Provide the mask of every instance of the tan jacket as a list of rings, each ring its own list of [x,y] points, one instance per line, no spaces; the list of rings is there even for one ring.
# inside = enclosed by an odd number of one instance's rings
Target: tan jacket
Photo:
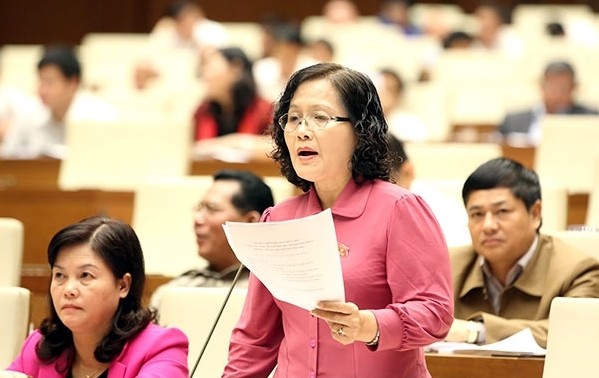
[[[541,346],[546,347],[548,320],[551,301],[555,297],[599,297],[599,261],[549,236],[541,235],[537,249],[531,261],[513,285],[505,291],[502,301],[500,313],[495,315],[490,301],[487,297],[482,270],[478,262],[478,254],[470,247],[455,248],[451,250],[451,259],[455,299],[454,317],[458,319],[483,319],[486,331],[486,343],[492,343],[507,337],[529,326],[536,340]]]

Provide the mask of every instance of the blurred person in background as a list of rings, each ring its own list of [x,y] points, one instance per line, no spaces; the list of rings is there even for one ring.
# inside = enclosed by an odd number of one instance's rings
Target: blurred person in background
[[[449,33],[442,41],[442,46],[444,50],[451,49],[467,49],[471,48],[474,40],[471,35],[461,30],[457,30]]]
[[[334,24],[349,24],[353,23],[357,21],[360,13],[356,5],[353,1],[349,0],[328,0],[324,5],[321,13],[327,22]]]
[[[229,38],[224,26],[218,22],[208,19],[204,11],[196,2],[189,0],[175,0],[167,5],[163,17],[156,23],[149,36],[149,46],[145,56],[136,66],[134,72],[135,87],[142,90],[154,79],[160,76],[169,74],[159,68],[159,64],[156,62],[161,54],[168,54],[168,50],[175,49],[183,49],[202,56],[204,49],[210,47],[223,47],[228,43]]]
[[[422,30],[412,23],[409,17],[409,8],[413,1],[405,0],[383,0],[378,16],[379,21],[384,24],[396,27],[405,35],[418,35],[422,34]]]
[[[194,209],[193,224],[198,248],[197,252],[199,256],[207,262],[207,267],[200,269],[193,269],[186,272],[157,288],[152,295],[150,303],[152,308],[159,308],[161,296],[165,287],[172,286],[201,287],[217,287],[230,286],[239,268],[240,264],[226,238],[222,225],[228,221],[253,223],[259,221],[263,211],[274,204],[272,192],[269,186],[259,177],[249,171],[235,170],[221,170],[213,175],[213,183]],[[247,287],[250,272],[244,268],[235,287]]]
[[[424,122],[417,116],[411,113],[404,108],[402,102],[404,98],[405,90],[405,84],[397,72],[390,68],[383,68],[378,71],[377,77],[375,81],[385,116],[389,125],[389,132],[399,139],[408,142],[421,142],[425,141],[429,138],[427,128]]]
[[[32,114],[21,122],[17,122],[7,130],[2,147],[2,155],[11,157],[32,158],[47,156],[62,158],[66,151],[65,141],[66,135],[66,126],[68,122],[86,119],[105,121],[109,121],[117,118],[117,112],[115,108],[82,89],[81,84],[81,65],[72,48],[60,45],[54,45],[46,48],[37,66],[39,80],[38,95],[45,107],[38,108],[38,114]]]
[[[484,0],[475,8],[474,15],[477,22],[478,31],[472,46],[476,48],[497,51],[506,54],[507,57],[516,58],[521,57],[524,52],[524,46],[522,41],[516,33],[509,27],[510,21],[510,11],[500,4],[492,0]]]
[[[12,87],[0,84],[0,158],[2,155],[2,143],[5,136],[13,125],[23,122],[32,122],[26,119],[34,116],[42,111],[43,106],[39,100],[34,96],[30,95],[19,89]]]
[[[576,102],[574,96],[577,85],[575,71],[572,65],[566,61],[553,61],[548,64],[544,71],[540,86],[542,99],[540,103],[526,110],[508,113],[498,129],[501,140],[508,144],[536,146],[541,142],[542,134],[541,121],[544,115],[551,114],[579,115],[584,114],[599,114],[596,109],[589,108]]]
[[[318,62],[311,58],[305,48],[305,44],[300,34],[300,29],[296,24],[290,23],[280,23],[275,25],[273,30],[274,44],[271,56],[257,60],[254,65],[254,75],[259,92],[261,96],[271,101],[275,101],[281,93],[286,82],[293,72]]]
[[[329,40],[323,38],[319,38],[308,45],[309,54],[312,59],[317,62],[322,63],[330,63],[334,62],[334,48],[332,44]]]
[[[228,151],[236,151],[242,154],[249,154],[253,157],[260,158],[266,158],[267,153],[271,148],[267,138],[263,135],[272,121],[272,104],[264,99],[258,94],[252,71],[252,63],[243,51],[236,47],[205,50],[202,60],[202,81],[205,88],[205,97],[195,112],[194,117],[194,126],[195,152],[197,156],[211,156]]]

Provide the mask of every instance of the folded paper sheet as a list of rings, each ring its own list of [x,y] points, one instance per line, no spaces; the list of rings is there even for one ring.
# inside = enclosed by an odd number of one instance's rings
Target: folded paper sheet
[[[492,344],[482,345],[454,342],[445,342],[445,341],[434,343],[425,348],[425,351],[449,354],[468,354],[481,355],[504,356],[545,356],[546,350],[538,345],[533,336],[530,328],[526,328],[507,338]]]
[[[286,221],[254,223],[226,222],[223,226],[227,239],[238,259],[265,285],[275,298],[309,310],[314,309],[318,301],[345,301],[343,278],[335,231],[330,208],[314,215]]]

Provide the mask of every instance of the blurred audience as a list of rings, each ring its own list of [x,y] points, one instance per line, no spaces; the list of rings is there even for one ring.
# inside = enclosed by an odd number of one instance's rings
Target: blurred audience
[[[402,102],[404,98],[405,90],[405,83],[395,70],[388,68],[383,68],[378,71],[377,79],[375,81],[385,116],[389,125],[389,132],[399,139],[408,142],[421,142],[426,141],[429,137],[427,127],[421,119],[404,108]]]
[[[535,146],[540,143],[542,136],[541,120],[545,114],[567,114],[571,115],[582,114],[598,114],[596,109],[589,108],[575,102],[574,95],[577,84],[575,70],[569,62],[563,61],[553,61],[546,66],[540,85],[542,97],[542,102],[526,110],[507,114],[498,130],[503,141],[509,144]]]
[[[422,34],[422,30],[412,23],[409,17],[409,7],[412,5],[413,1],[407,0],[383,0],[378,16],[381,23],[396,27],[405,35],[418,35]]]
[[[514,58],[521,57],[524,52],[524,44],[518,35],[509,27],[510,19],[510,11],[500,4],[492,0],[488,0],[480,3],[476,8],[474,12],[478,28],[478,32],[473,43],[473,47],[502,52],[508,56]]]
[[[6,157],[35,158],[41,156],[48,156],[62,158],[66,151],[65,141],[66,123],[78,120],[87,119],[108,121],[116,118],[117,112],[113,107],[81,89],[80,83],[81,77],[81,66],[74,52],[70,47],[57,45],[47,47],[37,66],[39,79],[38,94],[44,106],[36,109],[36,113],[32,114],[11,126],[6,132],[2,147],[1,154]]]
[[[134,73],[134,84],[137,89],[145,89],[151,81],[160,76],[170,74],[159,66],[158,60],[171,49],[183,49],[202,56],[203,50],[208,47],[223,47],[229,42],[229,38],[223,25],[207,18],[202,8],[195,2],[191,0],[176,0],[168,4],[163,16],[155,25],[149,36],[149,46],[146,54],[135,68]]]
[[[158,21],[151,32],[150,39],[160,47],[173,48],[189,48],[197,51],[207,46],[222,46],[229,41],[225,28],[219,23],[207,18],[203,10],[196,2],[189,0],[176,0],[168,5],[163,18]]]
[[[327,22],[335,24],[349,24],[353,23],[357,21],[360,14],[358,8],[354,2],[350,0],[328,0],[324,5],[322,9],[322,15]]]
[[[276,25],[273,31],[274,43],[271,56],[257,60],[254,65],[254,75],[260,95],[269,100],[273,101],[277,99],[284,88],[284,86],[291,74],[300,69],[318,62],[309,56],[305,50],[305,45],[300,33],[300,28],[296,24],[290,23],[281,23]]]
[[[332,44],[328,39],[320,38],[310,43],[308,47],[310,57],[315,61],[321,63],[330,63],[334,62],[334,48]]]
[[[263,135],[272,121],[272,104],[258,95],[252,71],[252,63],[241,49],[234,47],[211,49],[205,51],[202,61],[202,80],[206,91],[204,100],[197,109],[194,115],[194,137],[196,142],[195,151],[198,156],[214,156],[234,149],[241,154],[256,153],[265,156],[270,147]]]
[[[39,113],[43,106],[40,101],[36,98],[15,87],[8,86],[0,84],[0,154],[2,151],[2,143],[7,132],[13,125],[24,122],[26,123],[31,122],[35,119],[35,115]],[[28,118],[34,118],[29,121]]]
[[[468,49],[472,47],[473,37],[469,34],[463,31],[454,31],[450,33],[443,39],[442,44],[443,49]]]

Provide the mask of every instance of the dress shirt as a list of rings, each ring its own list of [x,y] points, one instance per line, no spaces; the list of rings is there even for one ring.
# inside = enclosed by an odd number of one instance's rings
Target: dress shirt
[[[481,267],[483,271],[487,293],[492,304],[495,314],[499,314],[500,312],[503,295],[506,289],[511,287],[519,277],[531,260],[538,244],[538,236],[537,236],[528,250],[520,258],[508,273],[506,283],[504,286],[492,273],[489,263],[481,255],[480,260]]]

